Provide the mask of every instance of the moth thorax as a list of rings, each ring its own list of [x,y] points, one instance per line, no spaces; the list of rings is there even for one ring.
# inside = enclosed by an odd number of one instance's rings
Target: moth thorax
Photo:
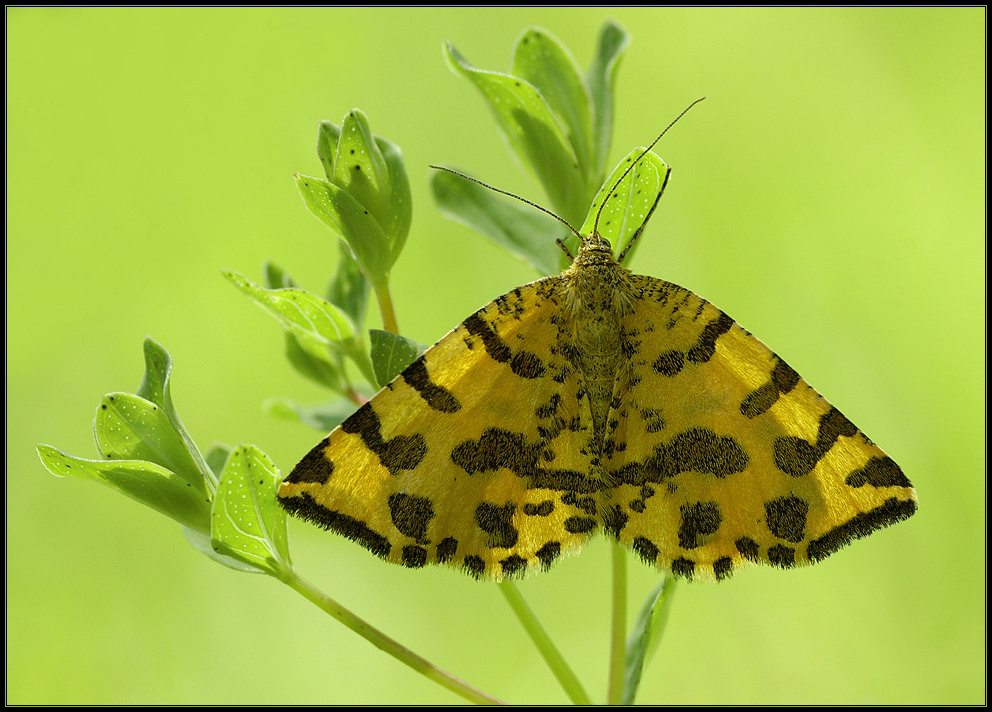
[[[630,273],[613,259],[612,254],[608,255],[609,260],[600,260],[597,253],[590,254],[584,253],[578,257],[566,276],[569,293],[569,302],[578,319],[594,318],[598,316],[619,318],[628,313],[631,307],[631,296]],[[585,257],[589,257],[590,261],[579,263]]]

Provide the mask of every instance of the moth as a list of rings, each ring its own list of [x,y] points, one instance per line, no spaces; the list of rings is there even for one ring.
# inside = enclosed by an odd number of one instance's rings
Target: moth
[[[749,563],[789,567],[817,562],[853,540],[911,516],[918,507],[916,493],[900,467],[785,362],[720,309],[677,284],[629,272],[622,264],[634,239],[617,258],[597,229],[580,237],[578,253],[562,273],[518,287],[471,314],[313,448],[281,483],[278,499],[290,513],[349,538],[385,560],[412,568],[445,563],[477,578],[495,580],[544,569],[601,531],[633,550],[647,563],[686,579],[722,580]]]

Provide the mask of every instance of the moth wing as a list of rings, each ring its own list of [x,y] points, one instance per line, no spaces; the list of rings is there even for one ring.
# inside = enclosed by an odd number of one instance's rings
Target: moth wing
[[[432,562],[457,566],[476,577],[497,579],[550,565],[560,554],[577,547],[594,532],[598,522],[591,493],[597,488],[589,482],[590,458],[585,447],[592,431],[588,403],[579,397],[578,379],[553,348],[561,293],[559,277],[550,277],[513,290],[467,318],[319,443],[280,485],[279,498],[288,511],[354,540],[385,560],[415,568]]]
[[[762,343],[715,306],[677,285],[645,276],[632,276],[633,306],[624,323],[624,332],[634,352],[629,373],[618,381],[606,451],[612,455],[605,465],[616,486],[604,520],[605,529],[649,562],[687,577],[722,579],[747,562],[788,567],[818,561],[854,539],[912,515],[918,506],[914,489],[898,465]]]

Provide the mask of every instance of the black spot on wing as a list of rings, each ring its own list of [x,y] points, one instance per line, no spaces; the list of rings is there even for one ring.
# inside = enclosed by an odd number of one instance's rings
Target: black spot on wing
[[[387,499],[393,524],[402,533],[414,539],[421,544],[427,544],[426,531],[435,514],[429,499],[404,493],[394,493]]]
[[[595,516],[598,510],[596,501],[593,497],[579,496],[572,492],[568,492],[562,498],[563,503],[577,508],[591,516]]]
[[[689,559],[682,557],[672,560],[671,568],[673,575],[690,580],[693,578],[695,567],[695,562]]]
[[[386,537],[372,529],[365,523],[353,517],[329,509],[318,503],[308,494],[304,493],[292,497],[279,499],[283,506],[290,513],[325,529],[334,531],[359,544],[380,558],[386,558],[390,553],[391,545]]]
[[[645,408],[640,411],[640,415],[645,425],[645,429],[647,433],[654,433],[661,432],[665,427],[664,412],[658,409]]]
[[[574,493],[591,493],[601,488],[603,483],[592,479],[577,471],[560,469],[550,469],[542,467],[546,453],[545,448],[540,443],[528,444],[523,433],[499,428],[487,428],[477,440],[471,439],[464,441],[453,448],[451,454],[452,462],[470,475],[485,472],[494,472],[504,468],[523,478],[528,478],[530,487]]]
[[[692,471],[709,474],[721,479],[745,470],[749,460],[748,455],[736,440],[729,436],[720,436],[708,428],[692,428],[676,435],[667,443],[656,445],[653,453],[642,462],[631,463],[611,473],[615,481],[641,487],[647,482],[660,483],[683,472]]]
[[[784,545],[779,544],[768,548],[768,557],[770,562],[774,565],[783,568],[792,568],[795,564],[795,549]]]
[[[479,557],[475,555],[467,555],[463,561],[463,568],[467,573],[475,578],[480,578],[485,572],[486,567],[484,561]]]
[[[726,579],[732,574],[733,571],[732,558],[724,556],[717,559],[713,564],[714,575],[718,581]]]
[[[729,330],[734,325],[734,321],[727,314],[720,312],[719,316],[704,327],[695,345],[686,352],[686,358],[695,364],[704,363],[710,360],[715,353],[717,339]]]
[[[422,546],[408,545],[403,548],[401,558],[401,564],[409,568],[421,568],[426,564],[427,556],[427,552]]]
[[[603,489],[604,485],[602,481],[588,477],[583,473],[573,470],[537,468],[530,476],[532,488],[549,489],[571,494],[576,493],[592,493]],[[595,514],[595,504],[592,498],[576,498],[575,504],[590,514]]]
[[[548,569],[560,555],[561,551],[561,544],[556,541],[551,541],[543,545],[535,554],[544,569]]]
[[[489,356],[498,362],[503,363],[508,363],[512,355],[509,348],[502,339],[481,316],[479,311],[466,319],[462,324],[469,333],[480,338]]]
[[[526,351],[519,351],[510,361],[511,370],[517,375],[523,378],[531,379],[538,378],[544,375],[546,369],[541,359],[533,353]]]
[[[587,533],[595,529],[597,523],[593,518],[573,516],[566,519],[563,523],[564,529],[570,533]]]
[[[683,352],[676,350],[671,350],[660,355],[652,364],[653,369],[660,374],[669,377],[677,375],[682,369],[684,365],[685,359]]]
[[[437,384],[431,379],[426,367],[425,357],[421,356],[412,363],[402,374],[404,381],[415,389],[428,406],[434,410],[446,413],[455,413],[461,409],[461,404],[451,391],[444,387]]]
[[[379,457],[381,463],[393,474],[397,474],[400,469],[412,470],[418,466],[427,453],[427,446],[423,436],[418,433],[411,435],[399,435],[389,440],[383,438],[380,431],[381,422],[370,402],[365,404],[341,424],[341,430],[346,433],[359,435],[366,446]]]
[[[466,440],[452,449],[451,458],[453,462],[469,474],[494,471],[505,468],[514,472],[521,476],[528,476],[536,470],[542,448],[537,445],[528,445],[523,433],[497,428],[487,428],[478,440]]]
[[[799,374],[784,361],[776,355],[777,362],[772,372],[772,381],[779,393],[785,394],[791,391],[798,383],[800,379]]]
[[[310,450],[306,456],[297,464],[285,479],[286,482],[295,483],[310,483],[325,484],[333,474],[334,464],[324,453],[330,439],[324,438],[320,443]]]
[[[604,509],[602,520],[604,530],[614,538],[618,538],[621,531],[626,525],[629,518],[618,505],[613,505]]]
[[[475,509],[475,520],[480,529],[488,535],[487,546],[491,548],[510,548],[516,545],[518,538],[518,532],[511,522],[517,506],[511,502],[501,506],[488,502],[482,502]]]
[[[740,411],[746,418],[753,418],[764,413],[771,408],[778,399],[779,393],[772,383],[766,383],[756,389],[747,395],[740,405]]]
[[[772,407],[781,395],[787,394],[797,385],[800,379],[798,373],[776,355],[775,357],[776,363],[772,370],[770,382],[763,385],[751,392],[741,403],[740,410],[745,417],[752,418],[762,414]]]
[[[805,530],[809,506],[807,502],[797,497],[789,495],[765,503],[766,522],[769,529],[775,537],[794,543],[800,543],[805,536]]]
[[[514,554],[500,561],[502,571],[505,576],[516,576],[526,571],[527,564],[526,560],[518,555]]]
[[[537,418],[544,420],[552,418],[557,412],[561,404],[561,394],[555,393],[551,397],[547,403],[536,408],[535,413]]]
[[[662,376],[673,377],[679,374],[684,368],[686,363],[699,364],[708,362],[715,353],[717,340],[734,325],[734,321],[725,313],[720,312],[719,316],[704,326],[695,344],[685,352],[675,349],[660,354],[652,364],[652,368]]]
[[[889,457],[876,457],[872,458],[861,468],[853,472],[846,478],[845,483],[853,487],[860,487],[866,484],[876,487],[890,487],[894,486],[905,487],[912,487],[910,481],[903,473],[897,464]]]
[[[550,500],[546,500],[537,505],[529,503],[525,504],[523,510],[525,515],[532,516],[539,516],[544,517],[550,515],[554,510],[554,503]]]
[[[880,506],[872,510],[857,515],[843,524],[831,530],[824,535],[810,542],[807,548],[807,555],[811,562],[819,561],[856,539],[864,537],[876,530],[908,518],[917,511],[917,503],[912,500],[900,500],[893,497],[888,499]]]
[[[663,468],[673,472],[695,471],[712,474],[720,478],[742,471],[747,467],[748,455],[733,437],[719,436],[708,428],[693,428],[675,436],[665,448],[662,459],[666,461]]]
[[[657,558],[659,554],[659,549],[655,544],[645,537],[638,537],[633,540],[631,545],[633,549],[640,557],[644,562],[653,565],[657,564]]]
[[[780,470],[794,477],[803,476],[811,472],[820,458],[820,454],[813,445],[799,437],[788,436],[775,439],[773,447],[774,462]]]
[[[682,519],[678,532],[680,546],[685,549],[692,549],[705,544],[710,536],[716,533],[722,521],[722,517],[717,502],[697,502],[681,506],[680,511]]]
[[[735,541],[736,548],[743,558],[756,563],[759,561],[759,546],[756,541],[748,537],[742,537]]]
[[[852,437],[860,431],[836,408],[832,407],[820,418],[816,443],[811,443],[799,437],[790,436],[777,438],[773,446],[774,458],[777,468],[794,477],[804,476],[810,472],[841,436]]]
[[[442,564],[450,562],[457,550],[458,546],[457,540],[452,537],[446,537],[437,544],[436,549],[437,561]]]

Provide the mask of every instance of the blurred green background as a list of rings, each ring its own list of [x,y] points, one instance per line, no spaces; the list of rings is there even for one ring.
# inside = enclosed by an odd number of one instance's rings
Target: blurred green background
[[[204,449],[211,441],[256,443],[285,471],[322,436],[264,413],[259,404],[274,395],[315,403],[325,395],[288,369],[277,325],[219,275],[227,267],[256,278],[268,257],[320,293],[338,251],[329,232],[303,208],[292,173],[321,174],[314,148],[319,119],[338,121],[354,106],[366,111],[374,131],[402,146],[413,188],[414,222],[406,251],[394,269],[393,292],[403,333],[429,344],[495,296],[536,277],[526,267],[437,213],[425,188],[429,162],[450,163],[540,202],[543,197],[511,161],[479,96],[441,61],[441,42],[448,38],[475,66],[504,71],[516,36],[529,24],[542,26],[562,40],[586,68],[602,21],[615,16],[633,35],[619,74],[612,162],[653,138],[691,99],[708,95],[656,149],[675,172],[632,267],[678,283],[714,302],[766,342],[898,461],[919,490],[920,513],[808,569],[745,571],[728,583],[681,585],[662,647],[646,672],[638,701],[675,704],[973,704],[985,701],[986,636],[985,453],[985,8],[671,9],[440,8],[146,9],[7,7],[6,12],[6,536],[6,700],[8,704],[204,704],[449,703],[460,701],[356,637],[275,580],[226,570],[187,546],[176,524],[96,484],[49,476],[33,451],[39,441],[92,458],[92,412],[103,392],[136,389],[143,370],[141,340],[149,333],[175,358],[173,397],[188,428]],[[466,681],[510,702],[552,704],[566,700],[495,587],[444,569],[414,572],[380,562],[352,543],[292,521],[293,555],[300,571],[354,612]],[[520,587],[596,700],[606,693],[609,549],[599,540],[580,555]],[[631,604],[635,609],[658,575],[631,559]]]

